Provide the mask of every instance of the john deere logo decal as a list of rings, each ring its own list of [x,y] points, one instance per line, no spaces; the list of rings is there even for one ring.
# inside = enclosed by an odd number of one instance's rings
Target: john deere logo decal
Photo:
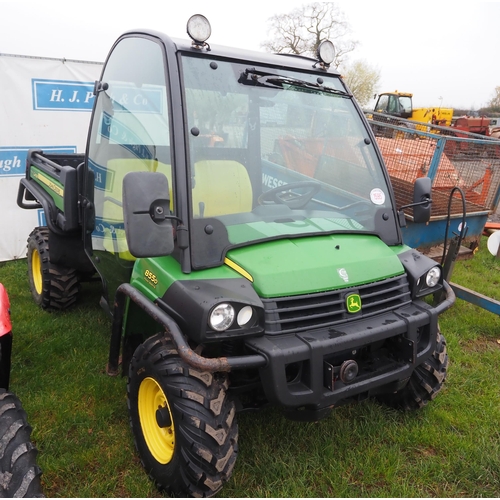
[[[346,297],[346,301],[347,311],[350,313],[356,313],[360,311],[361,309],[361,299],[359,295],[360,294],[351,294]]]

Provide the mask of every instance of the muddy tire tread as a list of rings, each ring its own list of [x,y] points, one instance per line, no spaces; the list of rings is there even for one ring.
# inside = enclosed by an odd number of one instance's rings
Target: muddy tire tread
[[[41,476],[42,472],[36,461],[38,451],[31,441],[31,434],[32,430],[28,423],[26,414],[18,397],[0,388],[0,496],[11,498],[17,497],[26,498],[32,498],[43,497],[41,482]]]
[[[444,336],[438,331],[436,346],[434,352],[420,365],[415,370],[411,376],[409,382],[403,389],[392,395],[379,396],[379,400],[389,406],[406,411],[410,411],[420,409],[424,407],[437,396],[442,389],[446,378],[449,360],[448,359],[446,341]]]
[[[159,489],[176,496],[210,497],[216,494],[231,475],[235,464],[238,450],[238,433],[235,404],[227,396],[227,375],[212,374],[191,368],[180,358],[170,341],[161,334],[152,337],[138,347],[130,364],[130,374],[128,384],[128,398],[130,421],[135,440],[136,447],[141,457],[142,464]],[[168,399],[174,415],[176,438],[176,450],[169,466],[170,470],[164,477],[159,469],[151,466],[151,457],[144,453],[144,444],[137,415],[131,404],[133,397],[132,379],[137,372],[143,370],[145,366],[150,367],[151,372],[158,375],[157,379],[168,393]]]
[[[28,238],[28,270],[30,286],[33,298],[38,305],[44,309],[51,310],[63,310],[68,308],[74,304],[78,298],[80,290],[80,282],[78,274],[75,269],[54,264],[50,261],[49,242],[49,230],[45,227],[37,227],[30,234]],[[34,247],[38,251],[41,263],[42,281],[42,293],[40,294],[36,291],[31,273],[31,254]]]

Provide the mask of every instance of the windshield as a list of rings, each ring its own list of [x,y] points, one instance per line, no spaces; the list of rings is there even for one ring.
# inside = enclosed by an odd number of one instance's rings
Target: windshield
[[[388,244],[397,242],[398,236],[388,188],[381,166],[364,125],[351,99],[338,77],[250,66],[239,63],[185,56],[182,63],[185,92],[190,161],[192,232],[192,259],[194,267],[208,267],[220,262],[228,248],[252,244],[264,240],[336,233],[376,233]]]

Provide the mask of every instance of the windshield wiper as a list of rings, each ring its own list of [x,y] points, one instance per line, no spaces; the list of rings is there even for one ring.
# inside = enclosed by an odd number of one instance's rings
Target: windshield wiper
[[[307,89],[324,92],[348,97],[352,97],[348,93],[340,90],[329,87],[324,86],[318,83],[313,83],[297,79],[286,77],[278,76],[276,77],[266,77],[266,83],[283,88],[284,85],[288,85],[292,87],[296,87],[304,89]]]
[[[283,89],[289,87],[287,86],[316,91],[324,92],[347,97],[352,97],[352,95],[344,91],[324,86],[319,83],[313,83],[294,78],[267,73],[255,70],[254,68],[248,68],[243,72],[242,72],[238,81],[241,84]]]

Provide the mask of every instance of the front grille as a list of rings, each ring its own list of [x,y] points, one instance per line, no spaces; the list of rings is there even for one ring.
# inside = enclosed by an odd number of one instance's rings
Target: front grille
[[[339,324],[364,318],[394,310],[411,302],[410,290],[406,274],[360,286],[331,291],[295,296],[268,299],[264,299],[266,334],[274,334],[295,333],[315,329],[326,328]],[[362,307],[360,312],[353,314],[347,312],[346,297],[354,292],[360,295]]]

